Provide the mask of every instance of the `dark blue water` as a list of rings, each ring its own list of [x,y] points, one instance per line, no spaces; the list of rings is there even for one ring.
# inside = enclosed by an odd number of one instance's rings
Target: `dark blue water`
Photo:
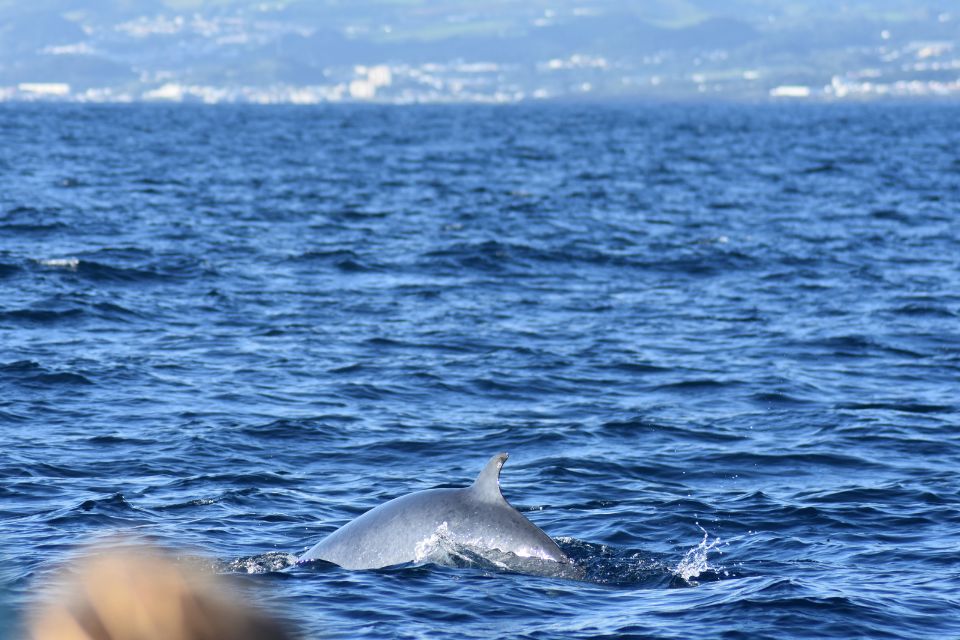
[[[307,636],[432,638],[959,637],[960,616],[960,107],[601,107],[421,108],[95,107],[7,105],[0,108],[0,529],[8,608],[19,612],[76,546],[119,533],[147,538],[240,578],[267,608],[294,621]],[[292,564],[295,557],[337,526],[389,498],[429,487],[466,485],[500,449],[512,454],[502,476],[503,493],[584,567],[584,580],[522,575],[479,565],[419,565],[364,572]]]

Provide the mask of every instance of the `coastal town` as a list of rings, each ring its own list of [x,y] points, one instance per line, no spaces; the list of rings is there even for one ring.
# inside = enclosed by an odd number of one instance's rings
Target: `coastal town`
[[[960,97],[960,14],[928,12],[905,24],[879,22],[848,37],[839,31],[815,48],[800,41],[806,30],[778,26],[776,16],[762,23],[714,17],[682,26],[658,26],[634,16],[607,15],[596,7],[567,5],[565,9],[538,9],[499,24],[480,14],[445,15],[443,32],[425,33],[414,22],[352,24],[347,16],[330,24],[293,15],[286,4],[265,5],[212,15],[166,11],[115,21],[88,13],[68,12],[54,16],[59,27],[47,30],[51,35],[0,46],[0,101],[263,103],[315,104],[336,102],[417,103],[507,103],[550,100],[643,99],[649,100],[828,101],[891,99],[945,99]],[[16,36],[15,23],[6,34]]]

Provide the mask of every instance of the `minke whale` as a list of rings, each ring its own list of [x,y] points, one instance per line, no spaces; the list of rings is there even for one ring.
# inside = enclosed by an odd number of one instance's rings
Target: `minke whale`
[[[422,560],[426,549],[441,536],[451,542],[482,553],[491,550],[513,554],[521,558],[529,558],[566,564],[572,562],[552,539],[508,503],[502,495],[499,486],[499,473],[509,454],[499,453],[492,457],[471,486],[463,488],[442,488],[420,491],[393,499],[372,509],[336,530],[303,554],[297,562],[324,560],[348,569],[373,569]]]

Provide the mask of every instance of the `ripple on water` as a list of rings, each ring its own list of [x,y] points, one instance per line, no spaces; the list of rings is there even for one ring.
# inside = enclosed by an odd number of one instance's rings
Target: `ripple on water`
[[[0,511],[13,607],[22,609],[57,562],[79,543],[116,533],[141,534],[242,581],[264,606],[295,618],[309,636],[478,638],[677,637],[960,637],[951,585],[960,525],[958,406],[960,271],[956,108],[947,106],[673,106],[529,105],[512,108],[343,106],[315,108],[10,104],[0,110],[0,301]],[[295,557],[329,531],[384,500],[420,489],[467,485],[488,456],[505,449],[513,455],[502,485],[508,498],[577,560],[580,576],[527,575],[463,552],[447,562],[351,573],[326,564],[293,566]]]

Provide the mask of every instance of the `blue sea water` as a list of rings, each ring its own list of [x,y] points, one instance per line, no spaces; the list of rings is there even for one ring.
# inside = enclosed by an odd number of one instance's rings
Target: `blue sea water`
[[[265,608],[294,622],[306,637],[379,638],[885,638],[960,637],[960,106],[757,106],[271,107],[2,105],[0,109],[0,568],[10,627],[77,546],[119,534],[148,538],[241,581]],[[524,575],[481,564],[417,565],[351,573],[330,565],[296,566],[293,559],[336,527],[387,499],[424,488],[468,485],[492,453],[511,453],[500,481],[506,498],[558,541],[586,572],[581,580]]]

